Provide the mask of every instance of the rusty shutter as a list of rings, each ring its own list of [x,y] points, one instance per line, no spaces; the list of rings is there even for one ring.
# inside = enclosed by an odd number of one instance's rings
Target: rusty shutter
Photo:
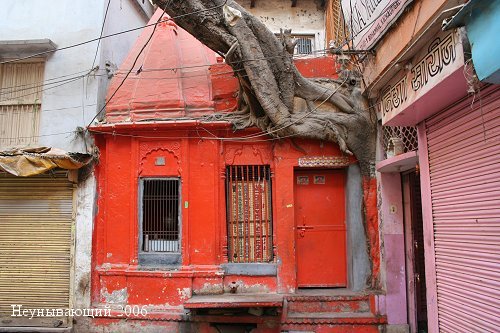
[[[470,98],[453,108],[426,121],[435,246],[438,317],[440,332],[498,332],[500,321],[498,314],[500,306],[500,90],[497,86],[481,92],[482,98],[476,95],[474,104]]]
[[[70,304],[70,287],[73,210],[73,184],[69,182],[65,174],[46,175],[23,178],[1,173],[0,179],[0,326],[63,326],[67,325],[67,318],[35,318],[35,320],[26,320],[29,318],[12,317],[12,305],[17,304],[31,309],[46,308],[68,308]]]

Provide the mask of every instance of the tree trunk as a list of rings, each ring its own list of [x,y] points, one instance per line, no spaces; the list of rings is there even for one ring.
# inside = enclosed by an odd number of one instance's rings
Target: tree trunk
[[[225,57],[227,62],[233,69],[240,82],[241,111],[223,115],[238,128],[256,126],[274,137],[297,137],[336,142],[345,153],[354,154],[360,164],[361,172],[365,178],[372,178],[375,155],[376,133],[376,115],[360,92],[359,82],[354,75],[345,75],[339,80],[312,80],[304,78],[296,68],[293,62],[293,43],[282,33],[283,38],[278,38],[262,23],[233,0],[154,0],[157,5],[173,18],[176,23],[210,48]],[[236,16],[240,18],[233,22],[229,21]],[[301,98],[306,103],[297,103]],[[370,244],[372,250],[375,244]]]

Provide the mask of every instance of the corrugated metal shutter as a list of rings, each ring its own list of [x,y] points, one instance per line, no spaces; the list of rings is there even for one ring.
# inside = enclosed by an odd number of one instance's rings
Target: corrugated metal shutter
[[[73,211],[73,186],[64,174],[47,175],[23,178],[0,173],[0,326],[26,325],[26,318],[12,318],[12,304],[23,305],[23,308],[69,308]],[[47,318],[43,320],[44,325],[66,325],[66,319],[54,324],[54,318]],[[31,320],[28,325],[40,325],[40,320]]]
[[[500,318],[498,314],[500,307],[500,96],[500,89],[497,87],[487,95],[483,93],[482,101],[478,95],[472,107],[470,99],[455,108],[426,121],[434,229],[438,314],[440,332],[498,332],[500,325]]]

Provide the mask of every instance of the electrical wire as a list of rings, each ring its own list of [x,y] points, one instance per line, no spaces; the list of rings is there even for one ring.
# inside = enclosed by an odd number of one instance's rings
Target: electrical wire
[[[13,98],[3,99],[5,100],[0,100],[0,102],[6,102],[11,101],[24,97],[31,96],[35,94],[37,95],[42,92],[45,91],[59,87],[63,86],[64,85],[72,83],[80,79],[85,76],[79,76],[74,78],[66,80],[63,83],[40,90],[34,93],[24,94],[26,95],[17,96]]]
[[[30,89],[42,86],[50,81],[58,80],[58,79],[76,75],[79,74],[87,73],[92,72],[99,71],[99,69],[95,68],[91,69],[85,70],[84,71],[80,71],[55,77],[50,78],[43,81],[39,83],[30,83],[24,84],[5,87],[0,87],[0,91],[18,88],[26,87]]]
[[[142,52],[151,39],[157,26],[161,21],[163,14],[157,22],[140,27],[126,30],[116,33],[104,36],[102,35],[98,38],[75,44],[53,50],[43,52],[20,58],[7,60],[7,61],[0,62],[0,64],[10,63],[35,57],[44,54],[50,53],[75,47],[103,39],[145,28],[150,26],[154,26],[153,32],[148,40],[141,50],[132,67],[114,92],[99,112],[94,117],[86,128],[87,130],[90,125],[104,109],[120,88],[128,77],[131,72],[134,68],[136,62]],[[166,20],[172,20],[201,12],[215,9],[224,6],[227,2],[227,0],[221,5],[210,8],[179,15]],[[375,22],[379,17],[385,13],[387,9],[382,12],[355,35],[350,38],[350,42],[365,29]],[[276,129],[275,128],[274,133],[292,125],[304,118],[300,118],[293,123],[285,125],[285,127]],[[331,49],[315,50],[315,53],[331,51]],[[265,59],[249,59],[241,61],[252,61],[263,60]],[[50,134],[51,135],[57,135],[71,133],[73,132],[62,132],[64,133]],[[74,81],[85,76],[86,75],[74,77]],[[42,90],[42,91],[58,87],[63,84],[45,89]],[[332,97],[330,96],[321,103],[318,107]],[[306,114],[304,117],[312,113],[317,107]],[[176,68],[168,68],[160,70],[173,70]],[[260,136],[268,134],[267,132],[257,135]],[[200,65],[200,67],[211,66],[213,65]],[[189,66],[184,67],[179,67],[179,69],[189,68]],[[70,81],[62,84],[72,83],[73,81]],[[155,70],[159,70],[157,69],[150,69],[150,71]],[[348,43],[347,39],[344,45]],[[273,56],[277,58],[282,56]],[[234,73],[234,70],[229,73]],[[265,58],[271,58],[270,56]],[[19,98],[24,96],[18,96]],[[66,109],[65,107],[60,109]],[[45,134],[40,136],[46,136]],[[338,90],[337,88],[334,93]],[[341,49],[342,46],[338,48]],[[247,137],[251,138],[252,136]]]
[[[232,141],[239,141],[257,138],[259,137],[266,136],[271,134],[276,133],[296,124],[304,119],[316,111],[334,95],[347,80],[347,77],[343,82],[326,97],[321,103],[317,105],[311,110],[305,113],[300,117],[296,119],[292,122],[284,125],[278,128],[276,128],[270,131],[262,131],[261,133],[244,136],[239,137],[231,138]],[[272,139],[279,139],[299,135],[297,134],[292,134],[291,135],[281,136]],[[227,138],[211,137],[211,139],[223,140],[227,140]],[[325,92],[329,90],[325,89]],[[94,129],[92,132],[96,132]],[[266,141],[268,140],[263,140]]]
[[[125,30],[85,41],[62,47],[37,53],[23,57],[1,61],[0,64],[4,64],[16,62],[36,57],[43,55],[52,53],[84,45],[104,39],[131,32],[146,28],[151,26],[155,26],[160,22],[157,22],[130,29]],[[364,28],[360,29],[357,34],[353,35],[340,46],[335,49],[341,50],[343,46],[350,42],[362,32],[376,22],[377,19],[384,15],[386,11],[390,9],[390,7],[387,7],[377,16],[371,21],[366,24]],[[219,8],[223,6],[228,2],[226,0],[223,5],[216,6],[209,8],[196,11],[175,16],[163,21],[170,21],[179,18],[215,9]],[[326,52],[332,49],[325,49]]]
[[[120,136],[126,136],[130,137],[160,139],[164,138],[179,139],[185,139],[200,138],[199,136],[194,137],[184,136],[177,137],[167,136],[143,136],[131,134],[110,133],[110,132],[95,130],[97,129],[90,129],[87,131],[95,133],[111,135]],[[197,117],[193,117],[171,118],[165,119],[172,122],[192,121],[196,121],[198,120],[207,123],[213,123],[206,120],[206,116],[201,116]],[[69,131],[65,132],[55,133],[34,136],[24,137],[20,138],[28,138],[47,137],[60,135],[67,134],[75,133],[78,131]],[[265,141],[272,141],[290,137],[297,136],[295,134],[291,134],[291,135],[261,140],[258,142]],[[382,103],[380,102],[377,103],[362,110],[362,111],[366,111],[370,109],[378,107]],[[2,140],[11,140],[20,139],[17,137],[13,137],[9,138],[2,138]],[[230,111],[233,109],[226,109],[220,111]],[[200,137],[203,139],[210,139],[210,137]],[[164,120],[158,119],[153,119],[159,122]],[[234,140],[227,137],[227,141]],[[264,134],[267,132],[260,132]],[[236,141],[242,141],[241,139]],[[202,129],[201,127],[197,129]],[[137,122],[140,123],[141,121]]]
[[[164,20],[160,20],[154,23],[149,24],[142,26],[130,29],[125,30],[107,35],[85,41],[63,47],[58,48],[41,52],[23,57],[1,61],[0,64],[11,63],[28,59],[36,57],[43,55],[52,53],[84,45],[90,43],[95,42],[99,40],[112,37],[146,28],[151,26],[155,26],[161,22],[172,21],[178,18],[189,16],[200,13],[217,9],[222,7],[226,4],[228,0],[225,0],[223,4],[208,8],[183,14],[178,15]]]
[[[0,93],[0,96],[6,96],[11,95],[15,93],[36,90],[27,95],[36,94],[43,90],[37,89],[38,88],[49,87],[56,84],[74,80],[75,79],[79,79],[85,76],[86,75],[77,75],[79,76],[75,76],[52,82],[46,84],[42,84],[27,88],[23,88],[16,90],[9,91]],[[15,99],[19,97],[17,96],[11,96],[13,97],[1,100],[1,102]],[[18,96],[20,97],[27,96],[25,95],[21,96]]]
[[[139,52],[134,61],[131,68],[116,89],[109,98],[104,104],[102,108],[96,114],[85,128],[86,131],[88,131],[88,128],[97,117],[104,111],[106,107],[124,83],[132,71],[140,56],[143,51],[152,38],[156,29],[158,24],[163,21],[162,19],[167,7],[166,6],[162,14],[159,18],[155,25],[151,34],[148,39]],[[175,16],[174,18],[170,18],[166,21],[174,20],[172,19],[188,16],[199,13],[209,11],[216,9],[221,8],[226,5],[228,0],[225,0],[223,4],[219,5],[213,7],[192,12]]]
[[[94,68],[97,57],[100,44],[104,30],[106,20],[108,12],[110,5],[111,0],[108,0],[108,2],[106,8],[105,13],[102,24],[100,35],[97,44],[96,50],[93,62],[91,67]]]

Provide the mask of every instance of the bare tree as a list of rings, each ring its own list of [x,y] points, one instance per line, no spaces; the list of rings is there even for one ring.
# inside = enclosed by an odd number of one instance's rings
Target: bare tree
[[[233,0],[228,0],[224,6],[225,0],[186,0],[180,1],[156,0],[155,2],[172,17],[176,17],[175,22],[213,50],[224,56],[228,64],[233,68],[240,84],[239,111],[223,116],[238,128],[256,126],[275,137],[294,136],[336,142],[344,152],[355,155],[359,162],[363,174],[368,175],[375,156],[376,118],[361,95],[357,79],[354,75],[346,74],[338,80],[313,80],[304,78],[295,67],[292,56],[294,45],[288,33],[282,33],[279,39],[267,27]],[[194,14],[178,17],[190,13]]]

